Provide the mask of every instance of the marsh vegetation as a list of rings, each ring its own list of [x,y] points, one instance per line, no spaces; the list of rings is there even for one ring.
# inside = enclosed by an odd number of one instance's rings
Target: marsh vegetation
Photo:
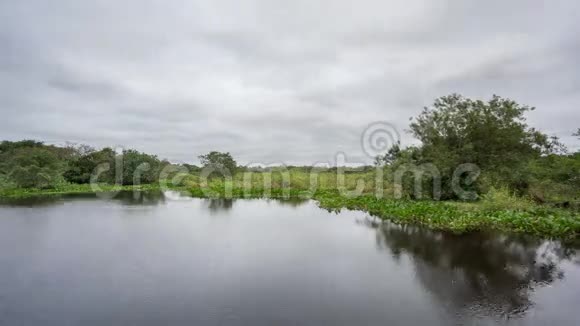
[[[129,149],[118,151],[112,148],[96,149],[84,145],[56,146],[29,140],[0,142],[0,197],[12,197],[46,194],[91,192],[96,190],[88,184],[98,185],[99,191],[164,188],[181,189],[196,197],[296,197],[317,199],[322,207],[334,210],[344,208],[364,210],[380,217],[400,222],[416,223],[460,233],[484,229],[496,229],[575,239],[580,233],[580,152],[570,153],[557,139],[527,125],[525,114],[534,109],[497,96],[486,102],[468,99],[455,94],[438,99],[411,122],[410,133],[422,142],[420,146],[402,147],[400,143],[392,144],[385,153],[375,157],[373,165],[350,168],[341,166],[327,167],[299,166],[240,166],[231,154],[215,151],[199,156],[201,165],[171,163],[156,156]],[[474,169],[465,171],[458,168],[467,165]]]

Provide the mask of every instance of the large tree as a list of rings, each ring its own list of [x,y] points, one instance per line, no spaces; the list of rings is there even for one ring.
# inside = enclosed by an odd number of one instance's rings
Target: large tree
[[[17,187],[24,188],[50,188],[55,186],[61,179],[62,163],[54,153],[46,148],[38,147],[21,147],[12,151],[10,157],[3,165],[3,169],[8,172],[7,175],[10,181],[14,183]]]
[[[115,166],[115,153],[113,149],[109,148],[105,148],[98,151],[86,151],[81,155],[69,162],[68,167],[64,174],[66,180],[73,183],[85,184],[90,182],[92,174],[96,172],[97,166],[104,163],[108,163],[110,168],[106,173],[102,173],[99,177],[99,182],[114,183],[115,179],[115,174],[114,170]]]
[[[423,143],[421,150],[421,161],[435,164],[444,177],[449,177],[454,169],[462,163],[475,163],[490,180],[509,180],[508,183],[517,183],[521,181],[524,166],[529,160],[537,158],[541,155],[555,151],[558,144],[557,139],[551,138],[527,125],[525,114],[535,108],[519,104],[512,100],[494,96],[490,101],[473,100],[455,94],[438,98],[431,107],[425,108],[421,114],[412,121],[409,131]]]
[[[124,185],[141,184],[147,184],[155,182],[159,180],[159,177],[163,164],[157,157],[157,156],[139,152],[135,150],[124,150],[122,154],[122,182]]]

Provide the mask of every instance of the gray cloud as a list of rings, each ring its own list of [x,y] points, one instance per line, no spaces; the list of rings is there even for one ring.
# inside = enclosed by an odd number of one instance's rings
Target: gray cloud
[[[404,132],[409,120],[436,97],[455,92],[482,99],[498,94],[538,108],[528,119],[532,125],[563,139],[571,149],[578,149],[578,141],[569,135],[580,126],[580,72],[577,67],[580,45],[575,34],[580,26],[580,5],[575,1],[489,1],[483,2],[414,0],[410,1],[167,1],[0,1],[0,139],[36,138],[56,143],[85,142],[98,146],[125,145],[176,161],[197,161],[196,156],[212,149],[230,151],[243,162],[308,164],[330,160],[338,150],[345,152],[352,160],[367,161],[361,150],[359,137],[365,126],[374,121],[389,120],[401,131],[404,145],[417,142]]]

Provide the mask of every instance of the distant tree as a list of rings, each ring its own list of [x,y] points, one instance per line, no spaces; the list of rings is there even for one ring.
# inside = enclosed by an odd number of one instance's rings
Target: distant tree
[[[95,148],[89,145],[83,144],[71,143],[67,142],[65,148],[69,150],[71,152],[76,156],[82,156],[87,155],[91,153],[96,152]]]
[[[2,141],[0,144],[0,155],[4,153],[7,153],[15,150],[21,148],[42,147],[45,145],[41,142],[33,140],[21,140],[23,141],[18,141],[14,142],[10,141]]]
[[[109,163],[109,169],[99,175],[98,182],[113,183],[118,181],[125,185],[131,185],[135,183],[142,184],[149,184],[158,181],[159,175],[163,167],[170,162],[160,161],[156,156],[143,153],[133,150],[125,150],[122,154],[118,155],[110,148],[106,148],[102,150],[88,153],[77,158],[70,162],[68,168],[64,174],[65,179],[70,182],[83,184],[84,183],[89,183],[93,174],[99,165],[105,163]],[[118,160],[122,165],[117,164]],[[119,180],[116,179],[119,175]]]
[[[185,163],[181,165],[186,168],[190,173],[197,173],[202,169],[199,166]]]
[[[68,144],[63,147],[52,145],[47,145],[43,142],[32,140],[13,141],[4,141],[0,143],[0,157],[4,152],[4,154],[9,153],[18,149],[23,148],[42,148],[50,151],[56,155],[59,160],[63,161],[67,161],[72,159],[80,155],[86,154],[82,152],[91,148],[90,146],[84,145],[75,146]]]
[[[84,154],[69,162],[67,170],[64,173],[64,178],[68,181],[74,183],[85,184],[90,182],[91,177],[98,165],[105,163],[109,163],[110,170],[106,173],[100,175],[99,182],[114,183],[115,177],[114,171],[115,165],[115,152],[110,148],[105,148],[99,151],[84,151]]]
[[[205,155],[200,155],[199,158],[204,168],[210,168],[217,172],[231,174],[231,175],[235,174],[237,167],[237,162],[233,158],[229,152],[224,153],[215,151],[213,151]]]
[[[61,180],[62,164],[54,153],[44,148],[38,147],[20,147],[12,152],[10,159],[4,165],[4,169],[8,170],[8,179],[18,187],[23,188],[52,188]]]
[[[578,128],[578,130],[572,135],[578,137],[580,140],[580,128]]]
[[[155,155],[151,155],[139,152],[135,150],[125,150],[122,154],[123,169],[122,172],[122,181],[123,185],[131,185],[136,183],[143,184],[149,184],[158,181],[160,172],[162,168],[162,163]]]
[[[108,164],[108,170],[99,171],[98,182],[111,183],[120,182],[126,185],[137,183],[144,184],[158,181],[160,174],[164,167],[171,164],[168,160],[161,161],[156,156],[143,153],[133,150],[127,150],[118,155],[112,148],[106,148],[98,151],[91,147],[86,145],[67,144],[63,146],[49,145],[33,140],[25,140],[21,141],[0,141],[0,188],[7,189],[16,187],[25,188],[49,188],[65,181],[82,184],[89,183],[98,166],[104,163]]]

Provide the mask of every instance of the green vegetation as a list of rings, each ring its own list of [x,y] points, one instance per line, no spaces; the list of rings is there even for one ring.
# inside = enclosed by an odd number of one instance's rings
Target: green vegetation
[[[69,188],[73,189],[75,184],[87,184],[93,181],[99,183],[129,185],[149,184],[158,182],[160,173],[170,162],[159,160],[156,156],[143,153],[133,150],[124,150],[118,154],[112,148],[105,148],[98,151],[86,145],[60,147],[30,140],[24,140],[15,142],[3,141],[0,145],[0,191],[22,191],[26,189],[44,189],[49,190]]]
[[[221,177],[225,177],[229,175],[235,174],[237,167],[237,162],[233,158],[230,153],[224,153],[213,151],[207,154],[199,156],[200,161],[203,166],[205,171],[209,173],[208,177],[216,178],[216,172]]]
[[[530,199],[516,195],[506,188],[498,189],[493,188],[478,201],[472,202],[394,199],[385,188],[386,198],[377,198],[373,192],[373,183],[369,184],[360,196],[349,197],[337,191],[334,181],[336,176],[333,172],[327,171],[319,174],[321,186],[314,192],[309,191],[307,187],[302,187],[309,174],[299,168],[290,169],[291,180],[288,187],[282,187],[282,178],[272,174],[272,189],[264,189],[261,182],[269,172],[254,173],[251,186],[244,188],[243,173],[237,174],[233,181],[214,180],[208,184],[207,188],[203,188],[195,182],[196,176],[190,177],[185,186],[194,197],[273,198],[311,198],[318,201],[320,207],[333,211],[339,211],[344,208],[354,210],[361,210],[378,217],[400,223],[410,223],[423,225],[434,229],[445,230],[457,233],[462,233],[479,230],[497,230],[523,233],[574,240],[580,235],[580,218],[576,210],[559,208],[535,203]],[[360,172],[347,175],[347,185],[355,185],[357,180],[372,180],[373,172]],[[227,186],[231,187],[231,192],[226,192]]]
[[[468,99],[458,95],[450,95],[436,100],[433,106],[425,109],[410,125],[411,133],[422,142],[422,146],[406,149],[406,158],[401,154],[401,158],[395,164],[411,163],[416,164],[430,163],[436,166],[442,177],[442,199],[455,199],[459,198],[452,190],[451,184],[453,174],[457,167],[464,163],[474,164],[481,172],[481,176],[471,185],[471,189],[480,194],[485,193],[492,187],[508,187],[524,194],[532,181],[529,177],[529,164],[538,161],[543,161],[546,155],[562,154],[564,148],[555,137],[551,138],[526,124],[525,113],[535,109],[527,106],[522,106],[511,100],[495,96],[488,102]]]
[[[495,229],[574,239],[580,234],[580,153],[569,153],[557,138],[548,136],[526,124],[525,114],[533,108],[495,96],[488,102],[466,99],[456,94],[438,99],[411,122],[410,131],[423,144],[404,148],[398,143],[376,158],[373,165],[354,168],[276,167],[264,168],[239,166],[229,153],[213,152],[199,156],[202,167],[188,164],[177,165],[134,150],[128,150],[118,153],[109,148],[98,150],[85,146],[58,147],[30,140],[0,143],[0,198],[48,194],[92,192],[89,182],[99,183],[102,191],[118,190],[113,184],[123,185],[120,189],[162,189],[166,185],[172,188],[186,189],[195,197],[234,197],[238,198],[271,197],[276,198],[299,197],[316,199],[325,209],[336,210],[343,208],[363,210],[379,217],[403,223],[413,223],[460,233],[476,230]],[[461,170],[467,163],[471,169]],[[580,136],[580,129],[574,135]]]
[[[314,197],[320,201],[320,206],[329,209],[338,209],[343,208],[366,211],[375,216],[401,223],[412,223],[424,225],[434,229],[447,230],[457,233],[479,230],[498,230],[514,232],[523,232],[540,236],[558,237],[573,240],[580,234],[580,219],[573,212],[532,205],[516,209],[490,209],[486,203],[466,206],[451,202],[392,200],[383,200],[370,196],[364,196],[352,198],[330,194],[323,194]]]

